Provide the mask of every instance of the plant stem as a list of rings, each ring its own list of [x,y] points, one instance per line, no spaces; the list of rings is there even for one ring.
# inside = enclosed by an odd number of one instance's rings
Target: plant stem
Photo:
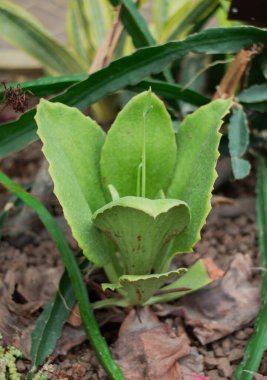
[[[244,357],[242,361],[237,368],[234,377],[235,380],[253,380],[253,374],[245,371],[257,372],[261,362],[264,352],[267,348],[267,271],[263,270],[262,275],[261,302],[262,301],[261,307],[256,320],[254,333],[245,350]],[[262,268],[267,269],[267,166],[265,160],[261,157],[257,157],[258,174],[257,179],[257,196],[256,200],[257,214],[257,222],[259,238],[259,246],[261,257]]]

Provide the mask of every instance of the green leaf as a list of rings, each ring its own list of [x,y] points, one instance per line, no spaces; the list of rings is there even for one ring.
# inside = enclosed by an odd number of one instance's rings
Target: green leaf
[[[48,95],[52,95],[56,94],[65,90],[72,85],[88,78],[88,74],[84,73],[85,74],[76,74],[60,76],[53,76],[43,77],[29,81],[8,83],[7,86],[9,88],[15,88],[19,85],[23,90],[27,92],[27,95],[31,96],[30,91],[33,93],[33,96],[43,97]],[[4,101],[4,91],[0,95],[0,102]]]
[[[152,22],[158,25],[157,21],[159,17],[165,17],[165,21],[162,25],[161,28],[158,32],[158,40],[162,42],[166,42],[170,40],[170,36],[173,32],[181,23],[187,16],[195,5],[191,3],[186,0],[180,0],[179,3],[174,6],[170,3],[169,8],[168,16],[166,19],[166,15],[163,16],[164,12],[161,16],[159,14],[157,18],[156,12],[158,13],[159,11],[156,6],[157,3],[163,4],[164,2],[158,0],[154,3],[153,1],[153,12],[155,16],[153,17]],[[176,33],[174,39],[180,39],[178,34]],[[158,30],[158,28],[155,29]]]
[[[174,84],[167,83],[163,81],[149,80],[145,80],[134,86],[128,86],[127,89],[131,91],[138,91],[147,90],[151,87],[152,92],[167,99],[173,99],[178,100],[176,99],[182,100],[191,104],[199,106],[209,103],[210,99],[203,95],[197,92],[190,89],[186,89],[182,86]]]
[[[140,172],[139,167],[143,164],[142,173],[145,169],[146,177],[145,183],[146,189],[146,196],[149,198],[155,198],[160,190],[165,190],[170,180],[173,173],[176,157],[176,149],[175,138],[170,117],[165,108],[163,103],[154,95],[151,96],[151,106],[148,112],[144,115],[147,99],[150,93],[146,92],[133,97],[118,115],[107,135],[101,155],[101,160],[100,164],[103,183],[106,188],[110,183],[115,187],[121,196],[133,195],[137,195],[137,190]],[[143,166],[144,142],[145,146],[146,161]]]
[[[8,123],[0,126],[0,157],[6,156],[12,152],[16,151],[36,140],[37,136],[35,132],[35,124],[32,118],[35,113],[35,110],[31,110],[23,115],[18,121]],[[196,105],[202,105],[208,103],[209,99],[200,94],[190,90],[185,90],[180,86],[158,81],[154,81],[143,81],[136,85],[128,88],[131,91],[142,91],[150,88],[159,95],[172,99],[180,99]],[[89,75],[85,74],[78,74],[73,76],[51,77],[46,77],[31,81],[21,83],[21,86],[25,91],[30,90],[37,96],[45,96],[59,92],[82,80],[86,79]],[[8,85],[11,87],[15,87],[20,83],[15,83]]]
[[[60,281],[59,290],[50,302],[46,306],[36,323],[35,327],[32,333],[32,340],[31,353],[32,367],[31,372],[35,372],[38,367],[43,364],[47,357],[52,354],[55,348],[57,341],[61,335],[64,324],[66,321],[75,302],[75,297],[73,289],[72,289],[69,277],[66,271],[65,271]]]
[[[171,253],[186,252],[191,251],[193,246],[200,238],[200,231],[210,210],[210,203],[211,193],[216,176],[215,166],[219,154],[218,148],[220,137],[219,129],[222,123],[222,119],[229,110],[231,104],[231,100],[217,100],[201,107],[191,115],[187,116],[179,128],[177,135],[177,162],[174,176],[167,193],[168,198],[180,199],[186,202],[189,206],[191,214],[191,221],[189,225],[175,240]]]
[[[147,23],[138,10],[132,0],[121,0],[122,7],[121,14],[121,19],[124,26],[133,40],[134,46],[137,48],[153,45],[156,45],[156,41],[152,35],[148,28]]]
[[[163,29],[160,37],[160,41],[167,41],[172,40],[183,37],[187,34],[191,33],[194,29],[197,24],[201,23],[201,21],[212,15],[215,11],[220,3],[220,0],[199,0],[193,3],[185,2],[182,7],[177,10],[165,25]]]
[[[51,103],[42,99],[37,108],[36,120],[38,125],[38,133],[44,145],[43,151],[50,165],[49,171],[54,182],[55,187],[54,191],[64,210],[64,214],[72,230],[74,236],[87,257],[94,263],[101,266],[108,261],[107,254],[103,240],[100,233],[93,225],[91,221],[92,212],[104,205],[105,202],[99,178],[99,171],[98,167],[99,163],[101,150],[105,137],[104,133],[97,124],[88,117],[86,117],[77,110],[58,103]]]
[[[197,92],[190,89],[184,89],[184,87],[176,84],[170,84],[163,81],[149,80],[144,80],[134,86],[130,86],[126,87],[128,90],[136,92],[141,92],[150,88],[154,92],[160,96],[164,97],[167,99],[179,99],[192,104],[200,106],[208,103],[211,99]],[[42,97],[55,94],[63,91],[74,84],[75,84],[88,78],[88,74],[73,74],[75,75],[51,77],[43,77],[30,81],[9,83],[7,88],[16,88],[19,84],[24,91],[31,91],[36,96]],[[4,94],[3,91],[0,95],[0,102],[4,101]]]
[[[96,354],[101,364],[109,376],[113,380],[125,380],[119,368],[113,360],[107,345],[101,334],[97,323],[92,312],[88,296],[87,290],[75,258],[66,241],[62,232],[53,217],[36,197],[28,193],[21,187],[8,178],[5,174],[0,171],[0,181],[3,186],[16,195],[27,205],[35,211],[56,243],[64,265],[69,275],[76,298],[77,299],[85,331]]]
[[[183,275],[187,270],[183,268],[176,269],[177,270],[161,274],[141,275],[126,275],[119,277],[119,284],[101,284],[104,290],[108,289],[121,291],[126,294],[126,298],[128,302],[128,305],[141,305],[145,303],[150,297],[154,295],[157,290],[168,281],[174,280],[179,275]]]
[[[204,260],[199,260],[191,266],[183,276],[170,284],[166,286],[161,289],[163,291],[170,292],[165,294],[154,296],[147,301],[145,305],[149,305],[157,303],[168,302],[180,298],[185,295],[197,290],[209,284],[213,281],[209,275],[205,264]],[[180,291],[180,289],[185,288],[191,289],[190,290]],[[173,291],[177,289],[177,293]]]
[[[107,0],[102,0],[101,3],[97,0],[83,0],[77,1],[73,0],[68,3],[67,22],[68,39],[76,52],[86,60],[88,67],[102,43],[111,25],[111,20],[112,16],[108,4]]]
[[[132,197],[128,196],[111,202],[95,212],[92,219],[94,224],[104,232],[118,247],[121,260],[124,266],[124,273],[137,275],[148,274],[155,268],[155,261],[164,261],[165,257],[164,253],[168,247],[168,243],[184,229],[188,224],[190,220],[190,214],[187,205],[183,202],[173,199],[162,199],[152,200],[140,197]]]
[[[267,101],[267,83],[262,83],[264,84],[254,85],[246,89],[239,93],[238,98],[240,102],[245,103],[257,103]]]
[[[235,179],[242,179],[249,175],[251,168],[251,164],[247,160],[240,158],[236,157],[232,157],[231,159],[231,163],[234,176]]]
[[[68,2],[67,15],[66,14],[67,20],[67,31],[68,41],[72,47],[81,58],[87,62],[88,68],[93,58],[93,52],[91,44],[91,41],[88,41],[87,32],[84,27],[84,22],[86,25],[86,21],[84,21],[84,13],[81,11],[80,6],[83,1],[72,0]]]
[[[223,53],[233,53],[238,51],[245,46],[248,46],[254,43],[265,42],[267,37],[267,31],[252,27],[235,27],[233,28],[211,28],[190,36],[183,41],[173,42],[164,45],[146,48],[141,49],[129,56],[117,60],[113,62],[107,67],[93,74],[86,80],[73,86],[63,94],[56,97],[51,101],[59,102],[82,109],[99,100],[108,94],[114,92],[127,86],[136,84],[149,75],[160,72],[171,62],[182,57],[190,52],[214,54]],[[34,109],[30,114],[26,113],[17,121],[0,125],[0,155],[1,157],[15,150],[10,141],[19,133],[19,138],[14,145],[16,149],[22,148],[27,144],[37,139],[35,131],[36,126],[33,119],[34,113]]]
[[[152,20],[151,18],[152,27],[154,27],[157,39],[161,33],[162,29],[166,24],[169,18],[169,15],[171,11],[171,0],[163,0],[165,1],[159,0],[154,0],[151,4],[152,10],[151,8],[152,14]]]
[[[259,246],[261,258],[262,277],[261,296],[261,306],[255,323],[254,332],[245,349],[243,359],[236,369],[234,376],[234,380],[250,380],[254,377],[247,371],[253,371],[257,372],[260,366],[263,356],[267,349],[267,326],[266,322],[267,318],[267,222],[266,218],[267,198],[267,167],[265,158],[258,156],[257,159],[257,196],[256,200],[257,218],[257,223],[259,238]]]
[[[234,109],[228,125],[229,150],[231,158],[231,162],[234,176],[237,179],[241,179],[245,177],[249,174],[250,170],[250,163],[246,160],[240,158],[245,154],[249,144],[249,135],[248,122],[245,114],[241,106],[237,106],[238,107]]]
[[[66,48],[55,40],[49,35],[38,21],[21,7],[17,6],[6,0],[1,0],[0,5],[0,37],[12,44],[22,49],[42,63],[45,68],[54,73],[75,73],[85,71],[86,67],[68,52]]]
[[[105,38],[107,33],[112,25],[112,10],[109,5],[108,0],[101,0],[101,2],[98,0],[82,0],[76,3],[81,3],[82,12],[83,12],[86,19],[88,31],[88,43],[91,42],[94,48],[96,52]]]
[[[24,114],[20,119],[0,125],[0,158],[4,157],[23,148],[38,139],[36,132],[36,125],[34,119],[36,109],[32,109]]]

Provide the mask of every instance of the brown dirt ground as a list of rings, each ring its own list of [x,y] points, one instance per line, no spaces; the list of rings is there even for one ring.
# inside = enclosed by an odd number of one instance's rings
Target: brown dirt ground
[[[256,268],[260,266],[255,219],[255,211],[251,204],[234,213],[220,213],[220,206],[214,209],[202,234],[202,240],[197,244],[194,257],[211,257],[219,267],[225,270],[233,258],[238,253],[249,256],[252,261],[252,266]],[[253,331],[253,322],[230,335],[213,343],[203,345],[188,331],[191,343],[203,357],[204,369],[204,374],[212,380],[228,380],[232,378],[233,371],[243,355],[244,348]],[[45,268],[57,268],[62,272],[62,265],[57,250],[48,235],[40,225],[38,234],[35,234],[31,242],[23,247],[18,247],[16,243],[8,240],[8,226],[5,230],[5,237],[0,243],[0,281],[2,281],[7,270],[23,257],[27,267],[35,267],[40,272]],[[94,380],[106,378],[103,372],[100,368],[88,342],[85,342],[73,348],[65,355],[60,355],[56,359],[51,358],[51,362],[48,366],[50,379],[90,379]],[[32,181],[40,165],[40,145],[38,141],[22,152],[15,154],[1,162],[1,169],[17,182],[24,184]],[[253,173],[249,178],[238,183],[229,182],[219,189],[221,194],[234,198],[254,197],[255,176]],[[110,345],[116,340],[119,324],[114,322],[106,324],[101,328]],[[50,201],[50,208],[57,216],[61,213],[60,209],[54,197]],[[9,196],[0,186],[0,210],[6,202]],[[166,317],[167,322],[174,328],[182,321],[177,317]],[[259,286],[260,273],[256,269],[250,279],[255,286]],[[25,372],[29,366],[29,360],[19,360],[18,365],[21,372]],[[260,374],[267,375],[267,354],[262,362]],[[30,315],[28,319],[37,318],[39,310],[34,315]],[[187,262],[192,260],[185,257],[181,259]],[[104,316],[99,314],[99,318]]]

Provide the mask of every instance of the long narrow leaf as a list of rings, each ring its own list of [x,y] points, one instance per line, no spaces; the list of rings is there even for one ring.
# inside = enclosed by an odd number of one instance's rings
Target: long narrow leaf
[[[19,85],[23,90],[27,92],[31,91],[32,95],[30,94],[28,95],[42,97],[59,93],[65,90],[72,85],[84,80],[88,78],[88,74],[84,73],[82,74],[76,74],[60,76],[53,76],[43,77],[29,81],[8,83],[6,86],[9,88],[15,88]],[[0,92],[0,102],[4,102],[4,92]]]
[[[189,89],[184,89],[183,87],[176,84],[172,84],[161,81],[149,80],[144,80],[134,86],[127,87],[128,90],[133,91],[140,91],[147,90],[151,88],[153,92],[167,99],[171,99],[182,100],[191,104],[199,106],[206,104],[211,100],[209,98],[199,93]]]
[[[160,40],[163,41],[167,41],[172,40],[183,37],[188,33],[192,32],[195,27],[195,25],[206,19],[206,17],[211,15],[217,8],[220,2],[219,0],[199,0],[196,4],[192,2],[191,7],[187,2],[183,8],[178,10],[169,21],[164,28]]]
[[[257,200],[256,204],[257,208],[257,222],[259,237],[259,245],[261,257],[262,269],[263,267],[262,276],[262,281],[261,296],[262,304],[256,321],[254,333],[245,350],[244,356],[235,373],[234,378],[236,380],[253,380],[253,373],[249,371],[257,372],[264,353],[267,349],[267,285],[267,216],[266,212],[267,206],[267,166],[265,160],[258,156],[257,165],[258,163],[257,188]]]
[[[75,295],[71,285],[68,273],[65,271],[59,283],[59,290],[53,298],[47,305],[37,321],[32,334],[32,342],[31,353],[32,367],[31,372],[35,372],[39,366],[43,364],[47,357],[52,354],[55,348],[57,341],[61,335],[63,327],[75,302]]]
[[[88,68],[93,56],[92,48],[88,40],[86,32],[84,29],[82,20],[83,14],[82,15],[79,8],[80,0],[78,3],[76,0],[72,0],[68,2],[67,15],[66,17],[67,21],[67,31],[68,41],[72,47],[81,58],[87,62]]]
[[[106,36],[107,33],[112,24],[112,16],[111,18],[112,11],[109,5],[108,0],[81,0],[76,3],[80,3],[81,9],[86,19],[88,31],[88,44],[90,40],[96,52]]]
[[[166,1],[159,0],[155,0],[151,3],[152,9],[152,19],[151,21],[155,31],[157,39],[158,37],[161,33],[169,18],[171,11],[172,11],[171,6],[172,1],[170,0],[164,0]],[[181,3],[183,4],[184,3],[189,1],[185,0],[180,0],[179,3],[179,8]]]
[[[163,81],[149,80],[145,80],[133,86],[125,87],[129,90],[135,92],[139,92],[147,90],[151,87],[152,91],[161,96],[167,99],[177,99],[182,100],[191,104],[200,106],[208,103],[211,99],[197,92],[190,89],[184,89],[184,87],[177,84],[170,84]],[[10,88],[14,88],[20,85],[23,90],[32,92],[36,96],[42,97],[63,91],[70,87],[70,86],[88,78],[88,74],[76,74],[71,76],[45,77],[31,81],[19,82],[15,82],[7,85]],[[0,102],[3,101],[4,95],[0,93]]]
[[[131,37],[136,48],[150,46],[156,44],[156,41],[149,30],[147,24],[142,16],[138,11],[135,4],[130,0],[121,0],[122,8],[121,19],[126,29]]]
[[[191,36],[182,41],[168,43],[164,45],[146,48],[141,49],[129,56],[117,60],[113,62],[107,67],[93,74],[87,79],[71,87],[63,94],[50,100],[60,102],[83,109],[89,105],[99,100],[108,94],[116,91],[130,85],[134,85],[138,83],[146,77],[154,73],[158,73],[174,60],[180,58],[190,52],[215,54],[220,53],[233,53],[238,51],[243,47],[259,42],[265,42],[267,38],[267,31],[252,27],[238,27],[234,28],[212,28]],[[33,110],[23,115],[18,121],[0,125],[0,157],[19,149],[37,139],[35,123],[33,119],[36,110]],[[19,136],[14,145],[12,139]]]
[[[118,380],[123,380],[124,378],[120,370],[113,360],[110,353],[107,345],[100,332],[98,325],[92,312],[85,284],[74,256],[67,243],[62,232],[58,226],[55,220],[47,210],[37,198],[26,192],[22,188],[7,177],[4,173],[0,172],[0,180],[3,186],[16,195],[27,205],[35,211],[52,237],[55,241],[61,255],[62,260],[70,278],[75,295],[79,305],[81,317],[82,317],[84,328],[92,346],[95,349],[97,357],[111,379]]]
[[[55,40],[52,36],[48,34],[41,24],[21,7],[17,6],[6,0],[1,0],[0,5],[0,37],[12,44],[22,49],[42,63],[44,67],[54,73],[75,73],[85,71],[86,67],[68,52],[66,48]]]

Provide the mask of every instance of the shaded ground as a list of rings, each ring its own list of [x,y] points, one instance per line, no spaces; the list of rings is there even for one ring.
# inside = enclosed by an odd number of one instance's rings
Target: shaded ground
[[[31,328],[41,309],[56,289],[56,283],[63,268],[55,246],[46,232],[38,222],[34,221],[35,225],[28,243],[15,241],[10,238],[9,233],[12,226],[5,225],[4,237],[0,243],[0,284],[4,283],[11,293],[11,298],[8,298],[7,293],[2,294],[1,307],[9,310],[10,326],[8,325],[10,337],[16,336],[19,344],[29,345],[29,341],[23,341],[24,331]],[[179,263],[188,265],[199,257],[212,258],[219,267],[226,271],[240,253],[241,262],[244,258],[248,269],[246,276],[254,291],[260,290],[260,270],[255,268],[260,268],[255,220],[254,193],[255,179],[252,175],[250,178],[238,183],[228,183],[219,189],[222,194],[236,199],[231,205],[217,205],[212,212],[203,233],[201,242],[196,245],[195,254],[178,257]],[[164,321],[179,334],[183,331],[189,337],[190,345],[196,347],[198,360],[198,368],[194,368],[195,373],[199,371],[212,380],[232,379],[234,369],[242,357],[244,348],[253,331],[253,322],[248,322],[237,331],[223,338],[211,343],[203,344],[195,337],[194,327],[184,323],[184,319],[174,310],[173,305],[183,305],[188,301],[182,301],[154,308],[160,319]],[[105,379],[103,372],[99,367],[94,354],[86,341],[80,343],[85,339],[81,327],[71,327],[59,349],[60,354],[55,358],[51,358],[47,368],[50,372],[50,379]],[[36,143],[24,151],[2,161],[1,169],[18,182],[25,185],[33,180],[40,165],[40,144]],[[103,333],[110,344],[114,344],[119,327],[117,320],[122,320],[122,313],[109,313],[103,311],[97,315],[102,325]],[[50,208],[55,215],[59,216],[61,211],[54,197],[50,198],[48,203]],[[0,188],[0,210],[10,196]],[[21,372],[25,372],[29,366],[29,360],[20,360],[18,365]],[[267,355],[262,363],[260,374],[267,375]],[[242,308],[236,311],[237,322],[242,319]],[[197,295],[200,305],[205,294],[201,290]],[[0,317],[0,330],[7,329],[3,322]],[[222,302],[218,294],[217,307]],[[40,283],[47,285],[40,288]],[[247,295],[241,294],[244,300]],[[225,318],[229,318],[226,311]],[[16,329],[13,325],[16,320]],[[74,249],[76,244],[72,243]],[[71,346],[75,346],[68,351]],[[23,294],[25,299],[21,298]]]

